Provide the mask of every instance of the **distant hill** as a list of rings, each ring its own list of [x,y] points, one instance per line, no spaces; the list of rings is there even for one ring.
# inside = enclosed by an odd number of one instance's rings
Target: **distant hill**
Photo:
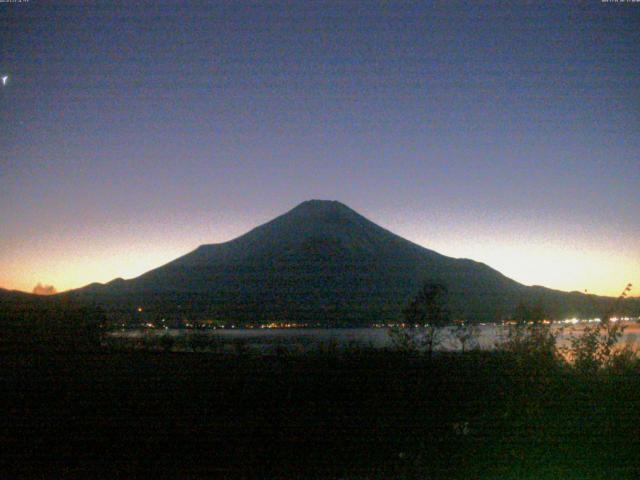
[[[195,319],[214,319],[229,323],[284,321],[328,325],[361,325],[398,320],[402,308],[424,281],[437,281],[448,285],[450,307],[454,317],[479,322],[495,321],[509,317],[518,302],[542,303],[554,317],[595,316],[594,297],[575,292],[568,293],[537,287],[528,287],[508,278],[486,265],[470,260],[447,257],[408,241],[375,224],[339,202],[311,200],[229,242],[201,246],[192,252],[131,280],[116,279],[106,284],[92,284],[61,296],[101,305],[111,312],[117,311],[134,320],[140,306],[148,317]],[[613,299],[599,298],[598,302],[608,303]]]
[[[33,300],[37,298],[37,296],[29,293],[13,290],[9,290],[0,288],[0,306],[4,304],[8,304],[16,302],[21,302],[29,300]]]

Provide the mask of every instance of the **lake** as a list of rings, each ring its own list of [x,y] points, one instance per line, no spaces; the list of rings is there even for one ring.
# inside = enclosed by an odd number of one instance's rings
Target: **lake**
[[[198,331],[219,338],[222,344],[229,345],[242,342],[247,348],[265,353],[271,353],[282,347],[301,352],[330,348],[344,349],[353,346],[367,347],[379,349],[390,348],[393,344],[386,328],[292,328],[280,329],[255,328],[251,329],[222,329]],[[508,327],[499,325],[479,325],[476,340],[476,346],[482,349],[491,350],[507,335]],[[113,333],[115,337],[138,338],[148,335],[162,335],[167,334],[178,337],[194,332],[190,330],[168,329],[170,330],[133,330]],[[640,349],[640,324],[636,322],[621,322],[626,327],[618,345],[629,345]],[[436,349],[442,351],[461,351],[461,344],[454,336],[451,327],[439,329],[438,335],[442,340]],[[559,346],[568,346],[572,335],[579,335],[585,326],[584,322],[567,325],[554,325],[552,329],[561,330],[558,339]]]

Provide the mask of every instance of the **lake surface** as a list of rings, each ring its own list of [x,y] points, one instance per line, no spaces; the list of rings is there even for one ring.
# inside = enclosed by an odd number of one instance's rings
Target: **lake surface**
[[[268,353],[283,347],[301,352],[327,348],[336,348],[343,349],[352,346],[368,347],[380,349],[394,347],[387,328],[301,328],[269,329],[255,328],[253,329],[222,329],[198,331],[220,338],[223,344],[243,343],[249,348]],[[508,326],[492,325],[479,325],[474,344],[477,348],[491,350],[507,336]],[[640,324],[636,322],[621,322],[626,328],[618,345],[630,345],[640,350]],[[139,330],[116,332],[114,336],[137,338],[147,335],[160,335],[169,334],[177,337],[193,333],[193,331],[168,329],[170,330]],[[451,327],[439,329],[438,334],[442,340],[436,349],[442,351],[461,351],[460,341],[455,337]],[[552,326],[556,330],[561,330],[558,339],[559,346],[568,346],[571,336],[579,335],[586,325],[579,323],[570,325]]]

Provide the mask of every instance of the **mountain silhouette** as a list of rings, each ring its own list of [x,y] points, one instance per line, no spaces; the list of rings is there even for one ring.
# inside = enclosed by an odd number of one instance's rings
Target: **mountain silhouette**
[[[117,279],[105,284],[95,284],[64,294],[125,312],[134,312],[139,305],[150,315],[200,319],[212,319],[240,324],[279,321],[342,326],[399,321],[403,307],[424,282],[438,282],[447,285],[449,306],[454,318],[478,322],[506,319],[520,301],[542,303],[552,316],[587,315],[594,306],[587,295],[554,291],[540,287],[528,287],[508,278],[486,265],[470,260],[447,257],[406,240],[375,224],[338,201],[311,200],[233,240],[224,243],[205,245],[169,263],[130,280]]]

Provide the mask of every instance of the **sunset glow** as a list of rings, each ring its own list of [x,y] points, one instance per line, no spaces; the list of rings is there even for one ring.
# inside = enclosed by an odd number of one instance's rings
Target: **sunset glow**
[[[64,290],[119,277],[132,278],[205,244],[229,240],[311,198],[337,199],[401,236],[446,255],[478,260],[525,284],[614,295],[628,282],[640,285],[640,168],[640,111],[637,107],[640,31],[629,8],[594,2],[582,8],[559,5],[501,5],[498,9],[463,3],[430,7],[420,2],[402,8],[384,3],[364,10],[346,1],[315,8],[303,2],[289,7],[257,3],[241,8],[228,1],[212,6],[149,8],[129,2],[120,9],[104,7],[96,17],[86,16],[80,7],[57,8],[42,2],[25,2],[12,6],[11,25],[0,32],[3,77],[12,76],[0,93],[0,287],[31,291],[38,282]],[[165,41],[179,30],[183,36],[169,50]],[[128,28],[139,22],[154,28]],[[70,33],[79,35],[67,49]]]
[[[577,291],[616,296],[628,282],[640,285],[640,263],[635,252],[640,251],[640,246],[635,238],[622,238],[618,235],[610,235],[609,244],[617,245],[615,251],[611,252],[594,242],[573,237],[570,231],[566,236],[557,235],[550,240],[542,235],[509,240],[509,231],[503,231],[497,240],[492,238],[496,230],[479,224],[474,232],[469,228],[457,228],[447,223],[435,228],[433,222],[426,228],[417,223],[395,222],[371,211],[369,218],[412,241],[442,254],[458,258],[469,258],[486,264],[515,280],[526,285],[540,285],[566,291]],[[75,239],[71,237],[59,240],[68,247],[52,246],[50,237],[35,238],[0,253],[0,260],[4,267],[0,274],[0,287],[31,292],[38,282],[53,285],[59,291],[80,287],[93,282],[107,282],[116,278],[133,278],[189,252],[201,244],[222,242],[231,240],[268,219],[257,214],[254,223],[247,219],[243,225],[212,224],[206,228],[192,228],[188,233],[168,227],[140,226],[137,232],[116,231],[112,233],[113,237],[103,237],[97,242],[87,238]],[[140,231],[144,232],[142,239],[137,236]]]

